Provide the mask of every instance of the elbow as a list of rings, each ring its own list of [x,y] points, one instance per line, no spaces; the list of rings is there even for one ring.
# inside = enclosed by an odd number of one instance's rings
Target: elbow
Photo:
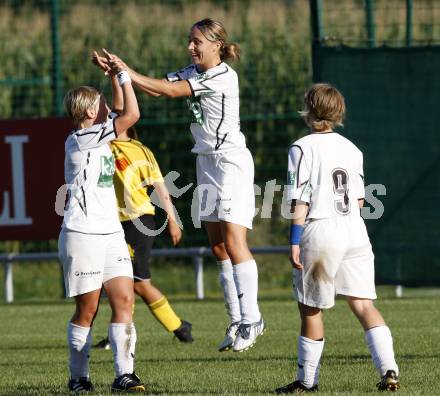
[[[136,121],[137,122],[140,118],[140,112],[138,108],[134,115],[134,117]]]
[[[133,126],[140,118],[140,114],[139,110],[135,111],[134,111],[129,114],[127,114],[129,121]]]
[[[140,117],[140,112],[139,107],[137,104],[134,109],[130,112],[132,113],[131,116],[134,120],[136,122],[138,121]]]

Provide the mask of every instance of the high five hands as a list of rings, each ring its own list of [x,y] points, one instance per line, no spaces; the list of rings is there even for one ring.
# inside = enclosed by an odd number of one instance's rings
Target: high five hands
[[[128,71],[128,67],[117,55],[109,53],[105,48],[101,49],[105,56],[100,55],[97,51],[93,51],[92,62],[98,67],[103,70],[105,75],[113,75],[118,73],[124,70]]]

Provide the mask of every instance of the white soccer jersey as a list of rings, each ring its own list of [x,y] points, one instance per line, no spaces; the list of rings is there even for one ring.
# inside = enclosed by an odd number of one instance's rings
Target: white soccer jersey
[[[350,215],[360,216],[360,212],[357,200],[365,197],[363,177],[363,159],[362,152],[349,140],[335,132],[329,133],[313,133],[298,140],[290,147],[288,157],[287,194],[288,202],[294,199],[310,203],[307,219],[319,219]]]
[[[110,113],[106,122],[72,132],[67,139],[65,145],[65,181],[68,186],[68,190],[64,215],[63,228],[74,231],[93,234],[107,234],[117,232],[122,229],[118,216],[116,198],[113,185],[114,161],[112,153],[108,143],[116,137],[114,125],[114,119],[118,114]]]
[[[191,87],[192,95],[188,100],[188,105],[192,115],[191,132],[196,142],[191,152],[207,154],[226,152],[246,147],[245,138],[240,129],[239,106],[239,94],[238,77],[235,71],[223,61],[218,65],[201,73],[197,71],[196,65],[192,64],[181,70],[166,75],[167,80],[173,82],[187,79]]]

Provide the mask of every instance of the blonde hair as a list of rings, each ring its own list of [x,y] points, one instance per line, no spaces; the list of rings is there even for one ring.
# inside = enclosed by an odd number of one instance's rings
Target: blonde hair
[[[96,104],[100,96],[100,92],[93,87],[87,86],[82,86],[75,88],[68,91],[64,98],[64,105],[68,116],[72,119],[73,123],[76,127],[80,125],[86,118],[86,111]]]
[[[218,41],[221,43],[220,52],[220,58],[222,61],[226,59],[239,60],[241,52],[239,44],[235,43],[227,42],[227,33],[222,23],[218,21],[214,20],[210,18],[206,18],[195,23],[193,26],[198,28],[207,40],[213,42]]]
[[[325,83],[319,83],[313,85],[310,89],[306,91],[304,98],[305,109],[300,112],[308,126],[313,130],[318,132],[332,129],[336,126],[343,126],[342,122],[345,115],[345,110],[346,110],[344,98],[340,92],[336,88],[329,84]]]

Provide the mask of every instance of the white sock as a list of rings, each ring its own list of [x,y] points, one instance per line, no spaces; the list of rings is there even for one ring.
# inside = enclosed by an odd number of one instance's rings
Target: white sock
[[[219,272],[219,278],[223,291],[225,304],[231,323],[237,322],[241,321],[240,305],[239,304],[238,295],[234,280],[232,263],[230,259],[221,261],[217,261]]]
[[[92,331],[90,327],[82,327],[70,322],[69,321],[67,331],[67,338],[69,349],[69,362],[70,378],[74,379],[82,377],[89,377],[89,353],[92,342]]]
[[[324,340],[320,341],[316,341],[299,335],[298,340],[298,370],[296,379],[300,381],[305,386],[309,388],[318,384],[319,376],[320,362],[324,346]]]
[[[258,272],[255,260],[251,260],[234,265],[233,266],[233,275],[239,301],[241,316],[241,322],[246,324],[258,322],[261,319],[261,315],[259,310],[257,298],[258,292]]]
[[[116,377],[118,377],[124,374],[131,374],[134,370],[134,356],[136,340],[136,331],[133,323],[110,323],[108,331],[109,339],[112,351],[113,351]]]
[[[374,364],[381,376],[384,376],[388,370],[394,370],[398,376],[399,374],[398,367],[394,355],[392,336],[389,327],[385,325],[383,326],[373,327],[365,332],[365,340],[373,359]]]

